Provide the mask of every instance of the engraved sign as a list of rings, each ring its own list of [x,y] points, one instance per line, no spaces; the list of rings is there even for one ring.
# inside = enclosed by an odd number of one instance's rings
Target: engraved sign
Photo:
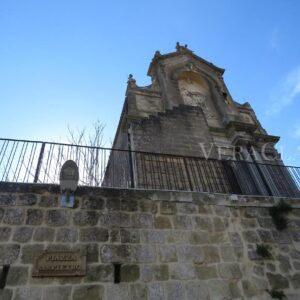
[[[86,253],[84,250],[70,251],[51,251],[45,250],[36,260],[33,270],[32,276],[35,277],[72,276],[85,276],[86,272]]]

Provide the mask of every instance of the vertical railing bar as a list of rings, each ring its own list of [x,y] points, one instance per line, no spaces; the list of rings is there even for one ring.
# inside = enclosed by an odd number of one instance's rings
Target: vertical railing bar
[[[53,154],[55,146],[56,145],[51,145],[53,146],[50,151],[49,165],[48,168],[49,169],[48,174],[49,172],[48,176],[48,179],[54,183],[54,181],[51,174],[51,167]]]
[[[35,174],[34,179],[34,183],[37,183],[38,181],[38,179],[42,163],[44,151],[45,145],[45,143],[42,143],[39,156],[37,165]]]
[[[187,176],[189,186],[191,191],[193,191],[193,187],[189,172],[189,170],[186,160],[186,158],[183,158],[183,162],[184,162],[185,169]]]
[[[4,151],[3,154],[2,158],[0,162],[0,166],[1,164],[3,159],[7,148],[9,143],[9,141],[4,141],[4,142],[1,149],[0,155],[1,157],[2,151]],[[4,148],[5,145],[5,150]]]
[[[48,164],[49,160],[52,147],[52,144],[50,144],[50,147],[47,153],[47,158],[45,166],[44,175],[43,183],[47,182],[46,181],[46,176],[48,176],[47,172],[48,170]]]
[[[27,175],[26,173],[27,177],[26,182],[30,181],[29,180],[29,176],[31,172],[32,165],[34,158],[35,150],[36,152],[37,143],[33,143],[31,150],[29,161],[29,165],[28,163],[29,168],[27,170]]]
[[[6,171],[10,162],[11,157],[14,150],[16,141],[14,141],[11,149],[10,152],[8,159],[5,166],[2,178],[1,182],[2,180],[3,182],[6,175]]]
[[[177,178],[176,172],[174,164],[173,157],[170,157],[172,170],[173,171],[173,175],[175,187],[175,189],[178,189]]]
[[[19,141],[17,141],[14,150],[11,151],[13,152],[10,162],[9,167],[7,171],[6,177],[8,178],[8,182],[9,180],[9,174],[12,164],[14,160],[15,154],[19,144]]]
[[[56,164],[54,172],[54,180],[59,177],[57,175],[58,169],[58,164],[60,156],[61,149],[61,145],[58,145],[58,149],[57,153],[58,151],[57,155]]]
[[[27,150],[28,146],[28,142],[24,142],[24,145],[26,145],[24,151],[21,162],[20,161],[20,165],[18,175],[16,179],[16,181],[18,181],[18,177],[19,178],[22,167],[24,164],[24,160]]]
[[[16,167],[15,173],[13,179],[14,182],[17,182],[17,178],[16,175],[18,172],[18,167],[19,169],[19,173],[20,172],[21,166],[21,164],[20,164],[22,156],[25,144],[26,143],[22,142],[22,146],[19,157]],[[19,163],[20,165],[20,169],[19,167]]]

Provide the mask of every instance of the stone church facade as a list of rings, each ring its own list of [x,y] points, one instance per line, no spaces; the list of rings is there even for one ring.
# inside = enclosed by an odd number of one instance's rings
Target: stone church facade
[[[223,80],[223,70],[197,56],[185,46],[177,44],[175,52],[163,55],[156,51],[148,71],[153,84],[140,88],[133,77],[129,76],[125,102],[114,142],[113,148],[123,150],[131,163],[130,172],[125,171],[123,156],[115,163],[113,150],[111,153],[102,187],[79,186],[75,193],[75,204],[72,208],[60,206],[60,185],[45,184],[0,182],[0,300],[79,300],[83,299],[96,300],[184,300],[275,299],[281,296],[291,300],[300,299],[300,223],[299,186],[284,167],[274,146],[279,138],[268,134],[262,127],[249,103],[239,104],[233,100]],[[115,175],[125,186],[107,187]],[[72,264],[73,253],[80,255],[83,260],[82,265]],[[275,211],[282,227],[277,225]],[[46,255],[46,262],[41,262]]]

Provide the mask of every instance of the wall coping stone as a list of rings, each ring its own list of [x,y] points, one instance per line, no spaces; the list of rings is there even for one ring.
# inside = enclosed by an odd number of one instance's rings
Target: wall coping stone
[[[200,204],[229,206],[236,207],[271,207],[281,199],[287,202],[295,208],[300,208],[300,198],[277,197],[271,196],[263,196],[243,195],[202,192],[181,191],[163,190],[133,189],[99,187],[79,186],[75,192],[75,196],[100,196],[106,198],[118,198],[120,199],[129,197],[134,198],[138,198],[141,196],[145,199],[156,201],[189,202],[187,203],[195,202]],[[0,182],[0,197],[2,193],[34,193],[38,194],[51,193],[60,194],[60,186],[55,184],[22,183]]]

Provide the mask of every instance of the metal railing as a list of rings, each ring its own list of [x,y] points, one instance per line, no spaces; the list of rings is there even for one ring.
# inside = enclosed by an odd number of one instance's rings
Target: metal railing
[[[79,168],[79,185],[125,188],[134,188],[164,190],[178,190],[235,194],[280,196],[300,198],[300,168],[273,164],[262,164],[253,162],[206,159],[199,157],[190,157],[175,155],[113,149],[75,145],[69,144],[22,140],[0,139],[0,181],[5,182],[45,183],[59,184],[60,169],[65,161],[71,159],[75,161]]]

